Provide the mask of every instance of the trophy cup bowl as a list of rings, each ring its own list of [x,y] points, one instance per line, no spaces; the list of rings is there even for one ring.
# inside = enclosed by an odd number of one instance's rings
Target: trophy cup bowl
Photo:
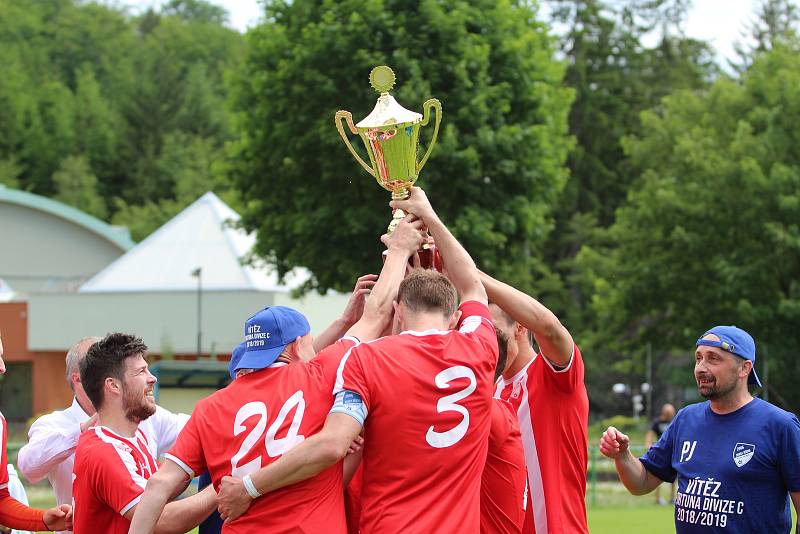
[[[423,114],[411,111],[400,105],[389,93],[395,82],[395,75],[388,66],[377,66],[370,72],[370,84],[380,95],[372,112],[355,125],[350,111],[339,110],[335,115],[336,128],[349,151],[360,165],[385,189],[391,193],[391,197],[395,200],[408,198],[410,190],[419,177],[419,173],[427,161],[436,142],[442,114],[441,104],[437,99],[431,98],[423,103]],[[432,110],[436,111],[431,141],[421,159],[417,160],[419,149],[419,135],[421,128],[429,124]],[[434,246],[432,242],[419,251],[423,266],[441,268],[441,261]],[[350,132],[360,136],[371,163],[366,163],[354,149],[345,131],[342,119]],[[387,230],[391,233],[405,214],[397,208]]]

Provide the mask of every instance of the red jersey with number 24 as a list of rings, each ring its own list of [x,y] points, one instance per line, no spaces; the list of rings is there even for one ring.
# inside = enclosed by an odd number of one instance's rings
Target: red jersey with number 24
[[[343,338],[322,351],[312,361],[287,364],[279,363],[237,378],[229,385],[198,403],[170,453],[165,457],[181,466],[191,477],[208,470],[217,490],[223,475],[243,477],[275,461],[306,438],[320,431],[333,402],[332,390],[342,356],[358,343],[354,338]],[[344,509],[342,467],[340,462],[309,479],[277,490],[254,501],[245,514],[224,526],[224,533],[268,532],[272,534],[295,533],[346,534]]]
[[[481,475],[486,459],[493,388],[493,376],[498,354],[496,335],[487,306],[473,300],[461,304],[462,318],[458,331],[405,332],[359,345],[342,361],[343,372],[335,391],[350,390],[360,395],[368,411],[364,427],[363,480],[360,527],[362,533],[435,533],[479,532]]]

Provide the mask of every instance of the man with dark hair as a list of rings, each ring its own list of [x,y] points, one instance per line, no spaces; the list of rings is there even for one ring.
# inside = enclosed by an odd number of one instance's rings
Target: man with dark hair
[[[247,486],[230,476],[223,479],[219,497],[222,517],[231,520],[248,508],[252,497],[281,488],[315,475],[344,457],[352,440],[364,429],[362,509],[360,520],[361,532],[478,532],[480,525],[480,481],[488,445],[493,375],[497,359],[497,342],[487,306],[486,296],[473,261],[433,211],[422,189],[414,187],[408,200],[391,202],[392,206],[419,217],[427,226],[437,244],[452,283],[436,272],[413,272],[402,283],[394,309],[395,335],[358,345],[343,358],[335,385],[336,400],[323,429],[265,468],[251,474]],[[462,305],[456,310],[457,292],[461,295]]]
[[[507,363],[496,385],[495,396],[508,401],[516,408],[528,474],[528,485],[524,532],[542,534],[588,533],[585,499],[589,402],[584,381],[584,364],[581,353],[568,330],[549,309],[532,297],[481,272],[481,280],[492,303],[490,307],[496,328],[503,333],[500,341],[507,346]],[[531,333],[540,349],[535,351],[530,339]]]
[[[20,471],[30,481],[35,483],[46,477],[52,486],[58,504],[73,504],[72,481],[75,448],[82,432],[96,424],[97,416],[94,406],[86,394],[81,383],[79,366],[91,346],[103,338],[97,337],[86,337],[76,342],[68,351],[66,357],[66,379],[75,396],[69,407],[39,417],[31,426],[28,432],[28,442],[19,450],[17,463]],[[175,413],[158,406],[154,415],[141,422],[141,427],[146,436],[152,436],[157,445],[156,457],[160,457],[172,447],[180,430],[188,419],[188,415]]]
[[[97,411],[97,425],[84,432],[79,439],[75,455],[73,491],[75,506],[75,531],[81,533],[89,532],[101,526],[107,534],[126,534],[147,480],[158,470],[156,437],[144,432],[139,424],[157,412],[153,393],[156,379],[149,371],[145,357],[147,347],[140,338],[126,334],[114,333],[93,344],[80,364],[81,384]],[[169,505],[156,531],[184,532],[196,526],[211,513],[215,506],[215,496],[212,487],[193,496]]]
[[[678,483],[675,501],[675,525],[677,534],[726,533],[791,533],[790,498],[796,512],[800,512],[800,422],[796,416],[749,394],[748,385],[762,386],[754,369],[756,353],[755,341],[746,331],[734,326],[717,326],[707,331],[696,341],[694,374],[699,394],[708,401],[690,405],[679,411],[657,443],[637,460],[629,450],[630,438],[612,426],[600,438],[600,452],[613,460],[621,482],[634,496],[649,493],[664,481]],[[799,522],[794,532],[800,532]]]
[[[9,482],[8,464],[6,447],[7,443],[7,426],[6,421],[0,412],[0,524],[13,529],[28,530],[60,530],[72,527],[72,509],[70,505],[63,504],[47,510],[43,510],[31,508],[15,499],[11,496],[8,488]],[[0,335],[0,374],[5,374],[5,365],[2,358],[3,352],[2,338]]]
[[[236,476],[248,493],[258,496],[250,478],[260,467],[276,462],[321,429],[333,401],[334,384],[339,380],[342,358],[360,343],[374,339],[389,325],[393,299],[409,258],[423,242],[422,223],[409,217],[398,225],[391,237],[383,237],[388,248],[383,269],[365,304],[363,314],[342,338],[315,355],[309,323],[303,315],[292,308],[273,306],[254,314],[245,322],[245,349],[232,360],[230,371],[236,377],[230,385],[198,403],[190,420],[161,470],[151,479],[131,527],[130,533],[149,534],[168,497],[197,473],[207,469],[216,486],[229,475]],[[246,515],[225,525],[224,532],[248,534],[254,532],[286,533],[303,532],[344,534],[346,530],[343,498],[344,476],[342,463],[333,462],[312,477],[255,502]]]

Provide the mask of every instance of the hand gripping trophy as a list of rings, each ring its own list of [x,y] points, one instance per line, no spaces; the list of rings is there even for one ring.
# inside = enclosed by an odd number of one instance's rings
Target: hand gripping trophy
[[[357,124],[353,123],[352,114],[348,111],[339,110],[335,116],[336,127],[345,144],[358,163],[377,180],[378,184],[390,192],[393,200],[407,198],[411,188],[417,180],[420,171],[427,161],[437,139],[442,113],[440,101],[432,98],[423,103],[424,116],[403,107],[388,92],[394,86],[395,78],[394,72],[387,66],[377,66],[370,72],[370,84],[380,95],[372,112]],[[420,128],[429,124],[431,108],[436,110],[432,139],[423,157],[417,162]],[[441,260],[432,241],[419,250],[420,261],[423,267],[441,269]],[[360,135],[370,159],[369,165],[360,157],[351,144],[342,124],[343,118],[351,133]],[[387,230],[391,233],[405,214],[397,208]]]

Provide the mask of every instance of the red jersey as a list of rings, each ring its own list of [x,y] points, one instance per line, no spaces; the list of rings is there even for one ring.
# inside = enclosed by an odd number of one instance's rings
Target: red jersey
[[[498,353],[495,331],[486,305],[471,301],[461,304],[462,320],[458,331],[406,332],[359,345],[344,360],[341,386],[335,391],[348,390],[360,395],[368,411],[364,429],[362,505],[360,527],[363,533],[418,533],[479,532],[480,479],[486,457],[491,409],[492,381]]]
[[[192,477],[207,470],[217,490],[223,476],[229,475],[241,477],[254,472],[276,460],[307,437],[320,431],[333,402],[332,392],[341,358],[358,342],[351,338],[343,338],[322,351],[311,362],[281,363],[237,378],[229,385],[197,403],[192,415],[166,458],[176,462]],[[340,462],[310,479],[282,488],[254,501],[246,513],[222,528],[225,533],[247,533],[267,531],[271,534],[300,532],[307,533],[346,534],[344,510],[342,466]]]
[[[481,534],[518,534],[522,532],[525,515],[527,494],[526,490],[527,478],[523,448],[515,409],[509,402],[495,398],[492,408],[488,452],[481,480]]]
[[[9,477],[7,465],[7,453],[6,449],[7,441],[7,423],[2,414],[0,414],[0,438],[3,441],[0,441],[0,495],[8,495],[8,491]]]
[[[73,470],[74,530],[77,534],[96,532],[100,528],[107,534],[127,534],[131,522],[122,516],[139,503],[147,480],[158,468],[155,456],[155,448],[141,429],[137,429],[135,436],[131,438],[118,435],[106,427],[93,427],[81,434],[76,449]]]
[[[529,364],[509,380],[501,378],[497,382],[495,396],[509,401],[516,407],[528,473],[528,500],[524,532],[541,534],[588,533],[585,501],[588,434],[588,398],[584,382],[584,365],[579,348],[574,346],[572,358],[566,368],[557,371],[542,354],[537,354]]]

